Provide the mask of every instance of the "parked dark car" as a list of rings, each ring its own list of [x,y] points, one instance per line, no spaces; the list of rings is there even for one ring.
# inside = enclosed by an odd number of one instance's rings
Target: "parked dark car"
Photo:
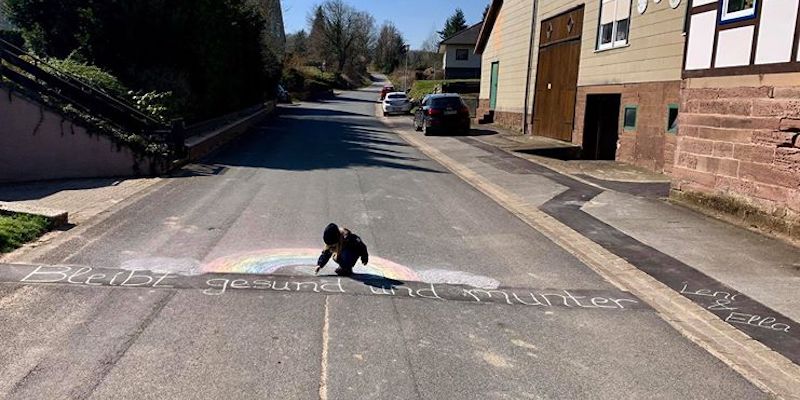
[[[380,101],[383,101],[388,93],[394,92],[396,91],[394,87],[390,85],[388,85],[383,87],[380,93]]]
[[[462,134],[468,133],[470,129],[470,113],[469,109],[458,94],[433,94],[424,97],[415,113],[414,120],[414,127],[416,131],[423,131],[426,136],[435,132],[452,132]]]

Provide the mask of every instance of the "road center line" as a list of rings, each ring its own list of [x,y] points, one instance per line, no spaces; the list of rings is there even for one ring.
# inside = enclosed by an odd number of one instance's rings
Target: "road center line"
[[[327,390],[327,386],[329,342],[329,302],[330,296],[325,296],[324,317],[322,331],[322,342],[321,363],[319,389],[319,396],[320,400],[328,400]]]

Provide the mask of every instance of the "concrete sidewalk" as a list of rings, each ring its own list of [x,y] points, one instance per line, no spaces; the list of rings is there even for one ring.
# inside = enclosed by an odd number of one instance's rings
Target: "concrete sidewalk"
[[[0,185],[0,201],[68,211],[70,224],[80,224],[140,191],[145,189],[160,181],[160,178],[120,179],[111,178],[99,178],[95,179],[76,179]]]
[[[516,152],[516,147],[503,145],[514,135],[498,129],[498,134],[461,137],[419,137],[454,159],[490,175],[494,182],[541,205],[563,192],[550,178],[527,174],[501,167],[499,172],[486,167],[488,157],[499,154],[492,147],[514,156],[545,167],[558,173],[599,188],[601,192],[581,206],[581,210],[627,235],[679,260],[800,323],[800,249],[789,244],[710,217],[664,200],[668,196],[669,178],[628,165],[611,161],[565,161]]]
[[[408,118],[390,118],[385,120],[405,139],[461,177],[582,260],[592,269],[619,287],[631,291],[657,309],[674,327],[757,384],[775,393],[800,393],[800,285],[800,250],[791,245],[706,216],[665,201],[653,187],[669,189],[666,181],[628,177],[647,175],[609,165],[601,179],[582,172],[574,173],[500,147],[484,131],[478,136],[426,137],[414,131]],[[653,292],[660,293],[664,298],[650,297]],[[765,353],[770,357],[752,361]]]
[[[68,215],[67,228],[72,226],[85,224],[93,218],[122,202],[162,181],[162,178],[140,178],[134,179],[96,178],[94,179],[77,179],[7,184],[0,185],[0,202],[6,202],[26,208],[39,208],[66,211]],[[62,233],[62,230],[55,230],[13,252],[6,254],[0,254],[0,260],[10,261],[14,257],[20,257],[27,251],[49,242]]]
[[[626,164],[610,161],[561,160],[519,152],[520,147],[508,143],[530,143],[532,139],[520,139],[521,135],[490,125],[489,131],[495,131],[496,135],[482,135],[468,138],[511,152],[516,156],[541,165],[584,182],[601,187],[604,191],[583,205],[581,209],[604,223],[653,248],[677,259],[798,322],[800,318],[800,249],[784,242],[716,219],[687,208],[663,200],[669,193],[669,177]],[[535,146],[545,146],[554,139],[539,138]]]

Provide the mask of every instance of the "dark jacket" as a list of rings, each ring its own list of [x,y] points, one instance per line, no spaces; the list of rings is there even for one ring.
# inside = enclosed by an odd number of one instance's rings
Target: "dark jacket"
[[[324,266],[333,256],[334,261],[341,264],[339,258],[342,253],[347,253],[355,255],[360,258],[363,264],[366,265],[369,257],[367,247],[362,241],[360,237],[346,229],[341,229],[342,234],[339,243],[327,246],[323,250],[317,262],[318,267]]]

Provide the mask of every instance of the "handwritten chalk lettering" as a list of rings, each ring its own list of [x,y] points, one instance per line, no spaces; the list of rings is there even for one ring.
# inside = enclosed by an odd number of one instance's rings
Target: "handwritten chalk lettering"
[[[790,326],[784,323],[777,323],[775,317],[763,317],[758,315],[736,312],[731,312],[725,320],[727,322],[748,325],[771,330],[787,332],[788,333]]]
[[[87,278],[85,282],[86,285],[99,286],[103,284],[103,282],[98,282],[92,283],[91,281],[94,279],[102,280],[107,276],[104,274],[93,274],[88,277]]]
[[[437,293],[433,284],[432,285],[431,283],[429,288],[422,288],[417,290],[416,292],[417,296],[424,298],[430,299],[434,299],[443,300]]]
[[[681,294],[718,298],[726,300],[732,302],[736,300],[736,297],[740,295],[740,293],[736,293],[732,294],[728,292],[724,291],[713,291],[709,289],[688,290],[688,282],[682,282],[682,287],[680,291]]]
[[[206,289],[202,292],[207,295],[221,295],[225,293],[229,284],[229,280],[220,278],[221,279],[210,279],[206,281],[206,285],[210,287]]]
[[[332,293],[346,293],[342,286],[342,282],[341,278],[337,278],[334,282],[328,281],[323,281],[320,286],[320,288],[323,292]]]
[[[238,277],[234,279],[215,277],[209,277],[205,282],[205,287],[200,288],[205,295],[216,296],[222,295],[231,290],[266,290],[284,292],[343,293],[350,291],[364,294],[440,300],[457,300],[480,303],[504,303],[508,305],[594,309],[623,309],[630,304],[638,304],[638,300],[579,295],[566,290],[541,293],[516,289],[493,289],[467,288],[458,286],[415,283],[407,285],[368,286],[369,292],[362,285],[350,286],[352,281],[337,279],[304,280],[298,278],[252,279]],[[19,281],[25,283],[59,283],[98,286],[102,285],[124,287],[151,288],[174,288],[179,277],[168,272],[156,274],[146,270],[127,270],[112,273],[105,269],[97,270],[91,267],[51,266],[38,266]],[[788,325],[777,323],[774,318],[750,317],[745,318],[735,315],[730,318],[737,323],[744,323],[777,330],[783,329],[788,330]],[[720,307],[727,307],[728,303],[725,294],[699,290],[692,292],[707,296],[721,296],[717,302]]]
[[[127,277],[119,286],[131,287],[146,286],[150,285],[153,281],[153,277],[145,273],[141,273],[142,270],[135,270],[131,270]]]
[[[295,286],[295,290],[298,291],[302,291],[304,287],[310,287],[313,292],[317,293],[321,292],[316,282],[292,282]]]
[[[500,290],[495,290],[473,289],[464,289],[463,296],[470,296],[477,302],[481,302],[480,293],[488,299],[493,298],[493,294],[500,294],[505,298],[505,302],[510,305],[514,304],[510,300],[508,293],[504,291]]]
[[[207,288],[203,290],[203,294],[216,296],[224,294],[230,289],[241,290],[252,289],[296,292],[307,291],[333,293],[346,293],[342,285],[341,278],[331,281],[324,280],[320,282],[308,281],[284,281],[256,280],[250,281],[246,279],[236,279],[232,280],[224,278],[214,278],[206,281]]]
[[[35,270],[30,273],[20,280],[20,282],[39,283],[57,283],[63,281],[69,277],[68,272],[71,272],[72,268],[67,266],[58,267],[44,266],[38,266]],[[49,279],[45,279],[46,276]]]
[[[437,292],[434,284],[429,284],[429,286],[414,290],[414,289],[403,285],[374,287],[375,286],[369,286],[370,292],[375,295],[388,296],[393,296],[397,295],[411,297],[417,297],[431,299],[444,300]]]
[[[80,281],[75,281],[74,279],[88,273],[92,271],[92,267],[80,267],[75,273],[71,274],[69,278],[67,278],[67,283],[76,284],[80,284],[84,282]]]
[[[725,299],[715,299],[715,303],[708,307],[707,308],[708,310],[719,311],[733,310],[737,310],[739,308],[735,307],[729,307],[732,302],[732,301]]]
[[[377,295],[395,295],[395,290],[391,287],[376,287],[370,286],[369,288],[372,294]]]
[[[525,300],[521,299],[517,293],[512,293],[513,297],[521,304],[531,306],[543,306],[544,304],[539,301],[532,293],[528,293],[528,294],[522,296],[526,299]],[[532,297],[530,301],[527,300],[527,296],[528,296]]]
[[[174,279],[175,277],[170,272],[166,272],[151,286],[154,288],[158,287],[163,288],[173,288],[174,286],[175,285],[162,284],[162,282],[168,279]]]
[[[20,282],[29,283],[62,283],[92,286],[125,286],[161,288],[174,287],[164,282],[175,277],[169,271],[158,276],[142,270],[122,271],[115,274],[107,281],[110,275],[107,273],[95,273],[95,269],[91,267],[47,266],[37,266],[34,270],[20,280]]]
[[[254,280],[253,283],[253,288],[256,289],[269,289],[271,286],[272,282],[268,280]]]
[[[581,298],[586,300],[587,296],[577,296],[564,289],[563,294],[553,293],[542,293],[536,294],[531,292],[527,292],[523,294],[511,291],[510,296],[508,292],[503,290],[463,289],[462,296],[466,297],[472,301],[478,302],[487,301],[494,299],[499,299],[510,305],[519,304],[531,306],[543,306],[547,307],[556,306],[587,308],[600,308],[621,309],[625,308],[625,303],[638,304],[638,301],[631,299],[620,299],[600,297],[593,297],[587,301],[581,302]],[[512,296],[515,301],[512,301]]]

